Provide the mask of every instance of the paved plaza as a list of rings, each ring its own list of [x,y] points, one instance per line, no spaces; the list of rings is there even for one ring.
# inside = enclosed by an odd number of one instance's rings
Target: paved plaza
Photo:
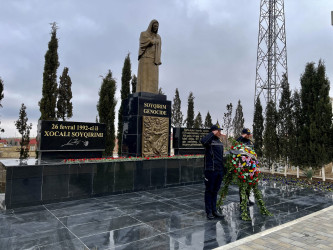
[[[216,248],[225,249],[274,249],[304,247],[309,249],[329,246],[333,249],[332,240],[332,219],[333,213],[331,208],[333,204],[332,193],[328,193],[275,183],[264,182],[260,185],[267,207],[274,215],[270,217],[260,215],[257,205],[249,208],[252,221],[244,221],[240,219],[238,186],[231,186],[225,204],[222,209],[225,219],[208,221],[204,212],[204,184],[199,184],[144,191],[36,206],[3,211],[0,212],[0,249],[160,249],[212,249]],[[311,242],[315,237],[316,243]]]
[[[319,211],[284,224],[254,235],[244,238],[240,240],[218,248],[215,250],[224,249],[246,250],[255,249],[296,249],[294,250],[303,249],[333,249],[333,206],[332,206]]]

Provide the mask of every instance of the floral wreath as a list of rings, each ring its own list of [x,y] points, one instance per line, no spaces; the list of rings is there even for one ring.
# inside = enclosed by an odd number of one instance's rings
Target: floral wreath
[[[261,214],[270,216],[272,215],[267,209],[262,198],[261,192],[258,188],[259,176],[260,172],[259,167],[259,163],[257,159],[257,155],[254,150],[247,146],[239,142],[235,142],[234,144],[227,153],[226,169],[226,173],[223,181],[224,185],[220,190],[220,198],[217,205],[221,206],[228,193],[229,186],[232,182],[238,184],[240,190],[241,200],[242,201],[240,205],[241,211],[241,218],[244,220],[251,220],[251,219],[247,211],[247,205],[248,199],[247,195],[252,189],[254,194],[256,202],[259,205]]]

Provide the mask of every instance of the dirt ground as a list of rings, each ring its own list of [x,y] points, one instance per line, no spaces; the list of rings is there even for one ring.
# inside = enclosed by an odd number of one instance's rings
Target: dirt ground
[[[18,159],[19,157],[19,147],[3,147],[1,148],[0,149],[0,158],[13,158]],[[35,151],[30,151],[29,154],[30,157],[34,158],[35,156]]]

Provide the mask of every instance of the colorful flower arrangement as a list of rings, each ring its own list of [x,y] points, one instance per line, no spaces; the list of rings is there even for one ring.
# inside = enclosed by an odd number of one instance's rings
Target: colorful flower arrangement
[[[84,163],[93,162],[107,162],[118,161],[116,162],[123,161],[134,161],[151,160],[170,159],[180,159],[193,158],[203,158],[203,155],[199,154],[195,154],[197,155],[180,155],[166,156],[162,156],[142,157],[130,157],[132,156],[126,157],[111,157],[93,158],[73,159],[64,159],[64,163],[72,164],[75,163],[81,163],[86,162]]]
[[[261,192],[258,188],[259,176],[260,172],[259,167],[259,163],[257,159],[257,155],[254,150],[239,142],[235,142],[234,144],[227,153],[226,169],[226,173],[223,182],[224,184],[220,191],[220,198],[218,202],[218,206],[221,206],[228,193],[229,185],[232,183],[237,183],[240,189],[241,201],[242,201],[240,205],[241,211],[241,216],[243,220],[252,220],[248,214],[247,210],[248,194],[253,191],[257,204],[259,205],[261,214],[266,215],[272,215],[266,208],[262,196]]]
[[[260,173],[259,168],[259,164],[257,160],[257,156],[255,152],[251,149],[242,144],[235,144],[237,145],[231,147],[232,159],[231,158],[230,162],[232,165],[234,173],[237,174],[238,178],[244,183],[247,182],[247,184],[251,186],[251,185],[256,186],[259,181],[258,174]],[[239,154],[233,154],[237,151],[240,153],[236,152]]]

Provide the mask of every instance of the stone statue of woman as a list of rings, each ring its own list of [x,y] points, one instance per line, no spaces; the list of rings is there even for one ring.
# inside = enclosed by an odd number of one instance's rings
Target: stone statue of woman
[[[140,33],[140,41],[138,58],[139,62],[138,67],[138,75],[136,92],[146,92],[158,94],[158,87],[159,71],[158,66],[161,65],[161,37],[157,34],[159,25],[158,21],[154,19],[150,23],[147,30]]]

